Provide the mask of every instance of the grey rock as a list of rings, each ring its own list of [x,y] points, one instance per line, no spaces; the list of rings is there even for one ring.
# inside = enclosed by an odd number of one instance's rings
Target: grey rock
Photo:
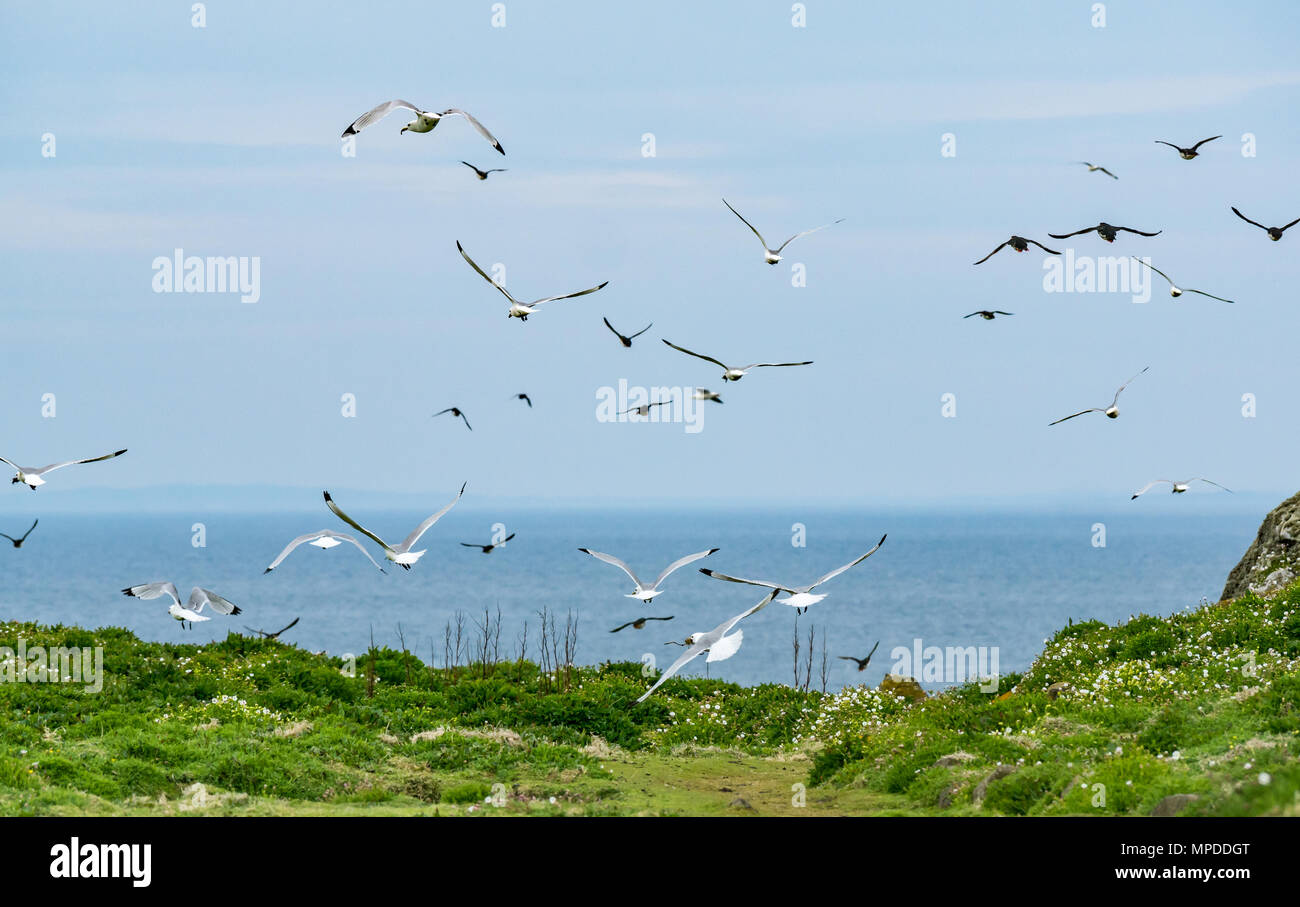
[[[1015,772],[1016,767],[1008,764],[1003,764],[996,768],[977,785],[972,794],[972,798],[975,803],[982,803],[985,797],[988,787],[990,784]]]
[[[1188,805],[1200,798],[1196,794],[1173,794],[1165,797],[1156,804],[1151,813],[1152,817],[1170,817],[1179,815]]]
[[[1265,517],[1254,541],[1230,573],[1221,596],[1221,600],[1236,599],[1250,592],[1265,595],[1278,591],[1295,578],[1295,568],[1300,566],[1300,492],[1280,504]]]
[[[971,754],[961,751],[940,757],[934,764],[937,767],[952,767],[967,762],[972,761],[975,757]]]

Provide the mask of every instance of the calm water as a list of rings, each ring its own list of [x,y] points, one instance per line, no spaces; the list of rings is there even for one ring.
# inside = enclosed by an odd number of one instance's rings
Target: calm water
[[[441,660],[443,624],[459,609],[472,617],[499,606],[503,620],[502,649],[517,652],[516,636],[527,620],[532,658],[539,609],[573,610],[579,619],[578,663],[636,659],[652,651],[664,667],[679,651],[662,643],[714,625],[759,601],[760,591],[706,578],[695,571],[700,565],[753,578],[805,583],[864,552],[887,530],[889,539],[878,554],[819,589],[830,595],[799,620],[805,634],[810,622],[829,635],[831,655],[863,655],[878,638],[881,648],[864,675],[847,662],[832,663],[830,687],[878,679],[891,667],[890,649],[921,638],[926,646],[998,646],[1002,672],[1024,668],[1066,618],[1114,621],[1139,612],[1167,614],[1218,596],[1227,574],[1254,536],[1261,515],[1124,511],[1078,515],[723,512],[525,512],[508,524],[519,537],[488,556],[456,543],[489,539],[492,517],[464,507],[445,518],[421,540],[429,551],[415,569],[380,575],[351,545],[324,551],[303,545],[269,576],[261,572],[290,538],[320,528],[346,529],[329,514],[215,514],[206,518],[207,547],[191,546],[192,516],[48,514],[21,551],[0,547],[0,618],[127,627],[146,639],[208,641],[245,625],[274,629],[302,616],[285,641],[336,654],[365,651],[372,629],[376,642],[396,646],[399,622],[410,645],[428,662],[432,644]],[[711,674],[746,684],[791,680],[793,610],[774,604],[742,624],[746,641],[735,658],[710,666]],[[193,584],[210,588],[245,608],[243,616],[221,617],[186,632],[166,614],[167,601],[141,602],[119,594],[124,586],[158,580],[174,580],[185,597]],[[722,551],[671,576],[649,608],[623,596],[632,585],[621,572],[576,551],[582,545],[620,556],[647,579],[680,555],[718,545]],[[353,504],[356,514],[383,536],[402,539],[424,513],[366,513]],[[611,634],[608,629],[642,613],[675,616],[675,620]],[[791,527],[797,520],[807,526],[807,547],[793,547]],[[1106,522],[1106,548],[1092,546],[1092,524]],[[0,530],[18,535],[30,522],[11,516]],[[703,658],[685,673],[703,673]]]

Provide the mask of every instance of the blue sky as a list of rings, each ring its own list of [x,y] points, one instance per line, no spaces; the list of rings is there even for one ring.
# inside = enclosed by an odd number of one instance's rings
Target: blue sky
[[[591,500],[835,503],[1120,499],[1155,476],[1207,475],[1238,490],[1274,497],[1295,492],[1297,230],[1277,244],[1231,215],[1231,204],[1268,225],[1298,218],[1300,8],[1291,3],[1108,3],[1106,28],[1092,28],[1090,3],[807,4],[807,28],[792,28],[790,3],[621,5],[506,1],[506,27],[491,27],[491,4],[208,3],[206,28],[191,28],[188,4],[4,4],[0,13],[0,222],[6,330],[1,335],[0,454],[31,465],[129,447],[125,458],[61,473],[41,495],[113,488],[280,486],[315,501],[321,486],[445,499],[466,479],[474,496],[553,502]],[[1045,294],[1040,252],[970,264],[1014,232],[1042,240],[1101,220],[1165,233],[1106,245],[1093,234],[1063,242],[1081,255],[1146,255],[1181,282],[1238,300],[1232,307],[1193,295],[1135,305],[1126,294]],[[597,422],[597,390],[621,380],[643,386],[705,386],[725,393],[697,435],[677,425]],[[229,294],[154,294],[151,262],[179,247],[191,254],[261,258],[261,301],[246,306]],[[506,146],[502,159],[462,121],[449,120],[430,135],[399,135],[399,114],[362,133],[353,159],[340,155],[339,132],[374,103],[391,98],[473,111]],[[549,305],[525,324],[505,318],[505,302],[456,255],[457,239],[481,264],[506,263],[510,288],[528,299],[610,282],[599,294]],[[811,368],[759,371],[723,389],[716,368],[666,349],[659,337],[732,361],[815,359]],[[782,265],[764,266],[757,242],[721,203],[724,196],[773,240],[843,216],[844,223],[793,244]],[[1146,365],[1113,423],[1094,415],[1048,429],[1051,419],[1106,402],[1117,385]],[[1154,139],[1186,143],[1222,133],[1189,163]],[[625,332],[655,325],[627,351],[602,326],[603,315]],[[454,403],[466,409],[475,431],[430,414]],[[993,323],[959,317],[981,307],[1016,312]],[[477,182],[459,160],[510,170]],[[1106,164],[1118,182],[1071,163],[1082,159]],[[791,287],[792,262],[807,266],[807,287]],[[943,394],[957,395],[957,418],[941,417]],[[342,394],[356,395],[357,417],[340,416]],[[1257,395],[1257,417],[1242,418],[1244,393]],[[956,136],[956,157],[940,156],[942,134]],[[57,417],[41,417],[45,393],[56,394]],[[656,157],[640,154],[645,132],[655,133]],[[41,156],[43,134],[56,136],[56,157]],[[1243,134],[1256,136],[1257,156],[1241,155]]]

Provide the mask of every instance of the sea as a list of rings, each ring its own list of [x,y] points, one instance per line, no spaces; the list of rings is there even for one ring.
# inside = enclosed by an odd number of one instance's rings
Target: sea
[[[467,650],[486,612],[500,626],[500,658],[517,658],[526,628],[526,657],[536,661],[541,611],[554,615],[560,630],[571,615],[577,626],[575,664],[638,660],[664,668],[683,651],[666,643],[710,628],[760,602],[763,590],[707,578],[697,568],[790,584],[807,584],[888,538],[875,555],[818,589],[827,596],[802,615],[777,601],[739,624],[744,641],[736,656],[712,664],[697,658],[682,674],[705,674],[746,685],[796,682],[794,638],[799,634],[799,684],[807,678],[808,632],[814,632],[811,686],[833,690],[864,682],[875,685],[888,670],[922,677],[917,653],[975,648],[1003,674],[1027,668],[1051,635],[1070,620],[1122,621],[1141,613],[1166,615],[1218,599],[1228,572],[1249,545],[1267,508],[1208,511],[1181,497],[1088,513],[803,509],[530,508],[497,525],[499,515],[459,507],[432,528],[417,547],[428,551],[410,572],[388,564],[383,576],[350,544],[324,551],[304,544],[270,575],[262,572],[291,538],[321,528],[350,531],[322,509],[319,513],[49,513],[19,550],[0,538],[0,619],[128,628],[144,639],[204,643],[252,628],[275,630],[300,617],[282,641],[314,651],[358,655],[374,644],[413,650],[425,663],[443,664],[445,628],[461,613]],[[195,584],[219,593],[244,611],[184,628],[167,614],[168,599],[141,601],[121,594],[126,586],[164,580],[176,582],[184,599]],[[716,547],[720,551],[671,575],[650,606],[625,596],[634,588],[623,572],[579,552],[580,546],[615,554],[648,581],[681,555]],[[389,541],[402,539],[427,513],[366,511],[352,503],[352,514]],[[493,528],[516,539],[486,555],[460,542],[489,543]],[[0,531],[19,536],[31,520],[0,513]],[[642,614],[673,618],[613,633],[611,629]],[[958,660],[951,672],[922,684],[931,689],[964,680]],[[864,672],[839,656],[864,656],[878,640],[881,646]],[[362,539],[383,564],[376,546]]]

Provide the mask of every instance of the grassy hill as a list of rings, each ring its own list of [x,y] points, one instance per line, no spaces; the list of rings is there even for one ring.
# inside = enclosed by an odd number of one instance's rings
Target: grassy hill
[[[747,688],[714,680],[674,678],[643,705],[631,704],[647,685],[638,663],[545,672],[529,662],[432,669],[411,655],[380,647],[359,658],[350,677],[343,661],[278,642],[235,635],[206,646],[143,642],[126,630],[0,623],[0,647],[103,646],[103,690],[88,693],[77,683],[15,682],[21,667],[0,648],[0,814],[706,814],[1150,814],[1153,809],[1219,815],[1300,813],[1300,588],[1298,584],[1266,602],[1252,596],[1163,618],[1138,615],[1118,626],[1079,622],[1060,630],[1025,674],[1004,677],[996,694],[966,685],[917,702],[861,686],[829,696],[773,684]]]

